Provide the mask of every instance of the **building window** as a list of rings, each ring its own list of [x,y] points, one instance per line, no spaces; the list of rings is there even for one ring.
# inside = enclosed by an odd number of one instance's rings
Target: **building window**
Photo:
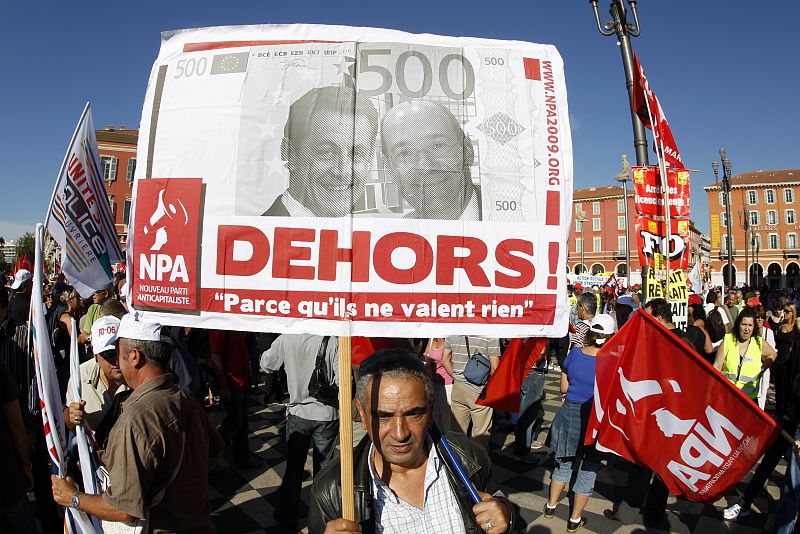
[[[625,209],[624,202],[626,202],[622,199],[618,199],[617,202],[617,209],[618,213],[624,213]]]
[[[728,243],[728,236],[726,235],[722,235],[721,238],[721,251],[726,254],[727,254],[728,250],[729,250]],[[735,240],[731,239],[731,243],[732,247],[735,244]]]
[[[785,218],[786,224],[796,224],[795,211],[794,209],[788,209],[786,210],[785,211]]]
[[[108,198],[110,211],[113,217],[114,211],[114,204],[113,195],[108,195]]]
[[[626,220],[624,216],[618,216],[618,230],[624,230],[625,228]]]
[[[774,233],[770,233],[769,235],[768,233],[768,249],[773,250],[778,249],[779,247],[779,241],[778,234]]]
[[[576,232],[581,233],[582,233],[583,229],[583,222],[585,221],[577,220],[576,221]]]
[[[576,203],[578,204],[575,204],[575,213],[576,217],[583,213],[582,205],[580,203]]]
[[[720,223],[722,227],[726,227],[728,226],[727,221],[727,212],[722,212],[720,215]]]
[[[757,190],[748,190],[747,193],[747,202],[752,205],[757,204],[758,200]]]
[[[764,195],[765,203],[770,204],[774,204],[775,202],[775,190],[773,189],[768,189],[764,191]]]
[[[626,236],[622,235],[618,236],[618,252],[625,254],[627,248],[626,243]]]
[[[129,158],[127,165],[126,179],[129,183],[133,183],[135,171],[136,165],[136,158]]]
[[[793,203],[794,201],[794,194],[793,189],[787,188],[785,189],[784,190],[784,202],[789,203]]]
[[[774,210],[767,210],[767,224],[778,224],[778,212]]]
[[[721,206],[725,206],[726,204],[725,200],[726,196],[725,192],[724,190],[719,192],[719,205]]]
[[[101,163],[103,174],[104,180],[108,181],[112,181],[116,180],[117,170],[118,158],[111,156],[101,156]]]
[[[596,252],[601,252],[602,250],[602,241],[600,237],[594,237],[593,240],[593,251]]]
[[[761,250],[761,245],[762,243],[760,234],[756,233],[752,235],[750,245],[752,251]]]
[[[777,223],[777,211],[775,210],[767,210],[766,213],[766,224],[769,225],[776,225]]]
[[[592,209],[593,215],[599,215],[600,213],[600,202],[598,201],[596,201],[592,203]]]
[[[797,234],[795,233],[787,233],[786,236],[786,248],[789,249],[797,249]]]
[[[576,238],[576,252],[580,253],[583,252],[583,238]]]
[[[129,223],[129,219],[131,203],[131,199],[126,199],[124,204],[123,223],[126,225],[130,224]]]
[[[749,224],[752,226],[756,226],[760,224],[759,219],[760,221],[759,212],[757,211],[749,211]]]
[[[592,219],[592,225],[593,231],[601,231],[600,220],[602,220],[598,217]]]

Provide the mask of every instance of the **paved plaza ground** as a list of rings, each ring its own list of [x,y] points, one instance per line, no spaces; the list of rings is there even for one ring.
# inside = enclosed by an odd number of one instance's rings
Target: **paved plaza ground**
[[[221,534],[275,532],[289,532],[276,524],[271,515],[277,502],[277,491],[285,468],[286,444],[284,438],[284,407],[278,404],[263,406],[263,392],[249,397],[251,448],[266,462],[263,468],[238,472],[232,466],[228,453],[218,469],[210,475],[209,498],[214,519]],[[604,518],[603,511],[621,491],[627,478],[614,469],[605,466],[598,476],[595,492],[584,514],[588,521],[582,532],[627,534],[648,532],[705,533],[728,532],[746,534],[762,532],[770,525],[786,464],[783,460],[755,501],[753,513],[742,521],[727,523],[721,517],[722,510],[739,498],[734,494],[713,504],[696,503],[671,496],[668,503],[668,525],[653,526],[644,524],[643,520],[633,525],[626,525]],[[496,414],[490,449],[493,466],[493,479],[520,509],[521,521],[520,532],[543,534],[566,532],[569,501],[565,496],[558,507],[555,518],[545,519],[542,512],[547,496],[552,459],[547,448],[540,450],[541,463],[535,466],[519,462],[512,455],[513,433],[511,423],[500,414]],[[550,372],[547,380],[545,410],[545,432],[561,403],[558,391],[558,373]],[[311,482],[311,459],[310,454],[306,466],[307,480],[304,484],[302,498],[307,504]],[[355,422],[354,443],[364,434]],[[211,417],[218,421],[223,413],[217,408],[212,410]],[[306,533],[305,522],[301,521],[299,527]],[[743,490],[745,483],[739,483],[738,491]],[[299,509],[307,510],[304,503]]]

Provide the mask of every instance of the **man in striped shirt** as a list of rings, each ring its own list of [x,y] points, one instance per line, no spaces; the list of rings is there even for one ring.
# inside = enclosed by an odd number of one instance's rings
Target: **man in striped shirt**
[[[586,334],[593,319],[596,313],[597,307],[597,301],[594,294],[588,291],[583,293],[578,297],[578,301],[576,305],[579,319],[578,323],[574,325],[575,332],[570,334],[570,348],[581,347],[584,345]]]

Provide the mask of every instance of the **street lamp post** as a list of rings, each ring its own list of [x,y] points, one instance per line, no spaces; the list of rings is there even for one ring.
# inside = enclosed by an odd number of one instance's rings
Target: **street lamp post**
[[[627,198],[628,200],[627,187],[628,176],[620,174],[615,179],[619,182],[623,182],[624,209],[625,225],[625,235],[626,239],[625,244],[625,253],[627,286],[630,287],[630,262],[629,229],[628,207]]]
[[[589,0],[594,12],[598,31],[605,36],[616,35],[621,53],[629,99],[634,138],[634,143],[637,165],[642,166],[648,165],[647,142],[644,127],[632,105],[634,88],[633,75],[633,53],[630,38],[640,36],[640,26],[636,6],[638,0],[627,0],[635,23],[628,23],[627,18],[627,11],[623,0],[612,0],[610,4],[610,13],[613,20],[601,24],[598,6],[598,0]]]
[[[584,258],[585,243],[584,234],[584,224],[587,219],[586,213],[581,208],[579,212],[577,212],[576,216],[576,220],[580,223],[581,245],[581,263],[582,271],[577,274],[582,274],[586,272],[586,268]]]
[[[743,210],[739,212],[740,223],[744,231],[745,255],[744,259],[745,273],[745,283],[749,286],[751,281],[750,270],[750,266],[748,250],[748,244],[751,238],[750,234],[749,213],[747,209],[746,202],[743,201],[742,206]]]
[[[732,265],[733,261],[732,232],[731,210],[730,205],[730,181],[732,170],[732,166],[725,148],[720,148],[719,152],[723,167],[723,175],[722,179],[725,196],[726,217],[727,237],[728,272],[727,281],[729,290],[734,287],[733,269]],[[719,164],[715,159],[712,163],[712,167],[717,183],[719,180]]]

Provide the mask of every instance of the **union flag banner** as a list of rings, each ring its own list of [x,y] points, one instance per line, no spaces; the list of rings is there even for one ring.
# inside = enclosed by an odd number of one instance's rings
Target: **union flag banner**
[[[672,165],[680,169],[685,168],[670,127],[656,94],[651,88],[638,58],[638,54],[634,53],[634,76],[633,107],[645,127],[653,131],[655,141],[653,149],[662,158],[667,165]],[[660,148],[663,144],[663,155]]]
[[[463,334],[508,337],[565,335],[568,322],[565,270],[572,201],[572,153],[564,63],[554,45],[408,33],[384,29],[313,25],[268,25],[178,30],[164,33],[144,99],[137,165],[127,245],[128,303],[147,320],[193,327],[326,335],[428,337]]]
[[[664,216],[664,196],[663,181],[657,166],[632,167],[635,207],[638,214],[649,216]],[[689,171],[683,170],[667,169],[667,180],[669,192],[670,216],[675,217],[690,217],[690,180]]]
[[[640,265],[661,269],[661,266],[656,265],[656,256],[660,254],[669,257],[670,269],[688,269],[689,255],[689,221],[672,219],[669,240],[666,239],[665,222],[652,219],[642,216],[637,216],[635,225],[638,252]]]
[[[594,443],[598,450],[610,452],[651,469],[659,475],[673,494],[681,494],[694,501],[713,502],[726,494],[750,469],[780,431],[772,419],[686,344],[645,312],[637,311],[621,330],[610,339],[597,355],[594,408],[587,430],[585,444]]]
[[[102,288],[113,280],[112,265],[125,260],[119,244],[106,190],[90,107],[87,103],[77,125],[58,175],[46,216],[45,227],[62,248],[61,269],[66,278],[84,298],[90,297],[94,291]]]

